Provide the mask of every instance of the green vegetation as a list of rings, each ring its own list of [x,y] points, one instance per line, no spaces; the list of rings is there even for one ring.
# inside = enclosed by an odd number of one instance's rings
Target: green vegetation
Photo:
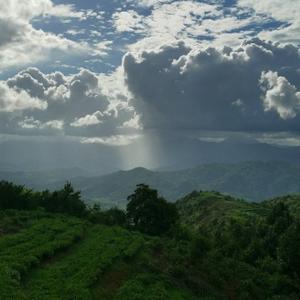
[[[176,205],[180,214],[181,222],[184,226],[194,230],[195,231],[212,231],[223,230],[228,226],[230,222],[235,221],[242,224],[246,222],[250,219],[256,219],[267,214],[270,208],[256,203],[250,203],[240,199],[236,199],[230,196],[222,194],[218,192],[193,192],[176,202]]]
[[[45,209],[50,212],[59,213],[66,213],[70,215],[77,216],[83,216],[86,210],[86,206],[81,199],[80,192],[75,192],[71,184],[67,182],[62,189],[57,191],[51,192],[47,190],[40,192],[34,192],[21,186],[15,185],[11,183],[3,181],[0,181],[0,209],[21,209],[28,210],[35,209],[40,207]]]
[[[113,227],[93,226],[89,231],[83,242],[76,246],[69,252],[67,256],[62,256],[57,260],[33,272],[24,285],[24,293],[28,299],[91,299],[91,292],[88,288],[96,283],[102,273],[111,267],[114,261],[121,257],[129,258],[142,246],[143,242],[142,236],[129,232],[117,227]]]
[[[300,299],[300,217],[299,210],[300,196],[288,196],[267,201],[260,204],[250,203],[215,192],[192,192],[174,205],[167,202],[154,190],[145,185],[138,185],[134,193],[129,196],[126,212],[115,208],[105,211],[96,205],[91,208],[85,206],[81,199],[80,193],[74,191],[71,185],[67,184],[63,189],[55,192],[33,192],[23,187],[3,182],[0,186],[0,268],[0,299],[41,300],[59,299],[98,300],[217,300],[228,299],[232,300],[249,299]]]
[[[21,281],[22,275],[26,274],[31,268],[42,260],[53,255],[58,251],[64,249],[80,238],[84,231],[84,223],[80,220],[70,218],[66,219],[60,216],[50,218],[46,217],[41,219],[31,226],[15,234],[10,235],[6,235],[0,238],[0,292],[1,298],[8,299],[21,299],[21,295],[19,293],[19,288]]]
[[[177,209],[174,204],[168,202],[163,198],[158,196],[158,194],[156,190],[150,188],[146,185],[140,184],[132,195],[128,196],[127,213],[128,222],[136,229],[144,233],[151,235],[159,235],[163,234],[167,232],[174,226],[178,219]]]

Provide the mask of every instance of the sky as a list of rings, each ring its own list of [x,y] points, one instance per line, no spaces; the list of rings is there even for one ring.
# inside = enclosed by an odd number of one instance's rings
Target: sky
[[[75,153],[73,161],[95,159],[101,165],[113,165],[116,169],[141,165],[149,167],[157,167],[163,164],[160,154],[180,144],[190,144],[196,141],[214,143],[220,143],[230,139],[237,139],[282,146],[300,146],[300,0],[208,0],[204,1],[144,0],[65,0],[1,0],[0,27],[0,150],[1,161],[34,162],[37,157],[52,164],[60,158],[61,164]]]

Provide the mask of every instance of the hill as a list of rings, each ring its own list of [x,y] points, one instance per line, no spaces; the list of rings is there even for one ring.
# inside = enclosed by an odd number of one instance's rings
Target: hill
[[[46,188],[52,190],[61,187],[66,180],[70,180],[77,189],[81,190],[84,198],[96,201],[100,201],[104,207],[109,207],[117,205],[123,208],[126,204],[126,198],[134,189],[137,184],[142,183],[148,184],[158,190],[161,195],[173,202],[194,190],[214,190],[251,201],[260,201],[288,194],[300,193],[300,166],[294,165],[284,162],[244,162],[235,164],[212,164],[202,165],[195,168],[175,171],[153,171],[143,168],[137,168],[127,171],[119,171],[107,175],[93,176],[80,169],[65,169],[48,171],[15,173],[7,172],[0,172],[0,179],[9,180],[19,184],[24,184],[29,187],[40,190]]]
[[[38,212],[2,211],[0,216],[2,231],[0,238],[0,295],[1,299],[84,299],[114,299],[119,300],[134,299],[138,300],[171,299],[185,300],[208,299],[223,299],[223,295],[204,279],[198,278],[200,282],[195,282],[195,274],[187,275],[185,283],[171,273],[172,265],[178,254],[176,247],[169,253],[173,253],[174,257],[167,257],[167,247],[171,246],[170,242],[153,238],[115,226],[93,225],[88,223],[83,220],[70,217]],[[17,223],[22,219],[22,224],[11,233],[5,228],[13,223]],[[182,265],[183,267],[184,257],[179,256]]]
[[[222,230],[233,221],[244,223],[250,219],[254,219],[266,216],[268,212],[273,206],[268,202],[266,206],[255,203],[247,202],[241,199],[236,199],[230,196],[222,194],[218,192],[193,192],[176,202],[176,203],[181,219],[181,223],[197,232],[202,230],[207,231],[215,231]]]
[[[72,181],[77,189],[80,189],[85,197],[91,199],[101,199],[102,202],[111,205],[115,205],[124,206],[126,202],[126,197],[133,191],[136,184],[145,183],[153,187],[158,190],[160,194],[170,201],[175,201],[193,190],[214,190],[251,201],[260,201],[283,195],[300,192],[300,167],[281,162],[246,162],[235,164],[213,164],[203,165],[195,168],[184,170],[164,172],[158,172],[152,171],[142,168],[138,168],[127,171],[121,171],[107,175],[85,179],[86,178],[74,178]]]
[[[216,192],[193,192],[176,202],[178,213],[172,227],[165,232],[149,235],[142,233],[141,227],[134,227],[128,218],[129,209],[126,215],[120,210],[100,211],[96,208],[90,209],[81,207],[80,213],[74,210],[74,206],[80,199],[80,195],[67,184],[62,191],[37,193],[21,187],[3,183],[0,193],[0,207],[23,207],[23,210],[0,209],[0,298],[6,300],[14,299],[27,300],[36,299],[125,300],[182,300],[299,299],[300,293],[299,277],[300,273],[299,239],[300,229],[299,196],[287,196],[260,203],[250,203]],[[159,198],[151,198],[150,202],[143,197],[157,195],[155,190],[140,186],[136,196],[143,195],[139,200],[148,205],[142,209],[145,218],[155,219],[155,210],[149,210]],[[156,220],[160,221],[161,211],[156,216]],[[5,201],[5,195],[14,202]],[[51,201],[56,201],[54,206],[48,205]],[[62,213],[54,213],[49,211],[57,211]]]

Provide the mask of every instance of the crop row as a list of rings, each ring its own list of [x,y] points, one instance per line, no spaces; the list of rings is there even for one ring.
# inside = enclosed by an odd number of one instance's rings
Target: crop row
[[[76,239],[80,238],[83,234],[85,227],[84,223],[76,219],[63,219],[63,217],[56,218],[47,218],[43,219],[38,223],[13,235],[6,235],[0,238],[0,291],[1,299],[21,299],[19,293],[22,277],[31,269],[33,265],[37,265],[42,259],[52,256],[57,251],[65,248],[73,244]]]
[[[101,279],[101,274],[110,268],[116,260],[121,258],[128,259],[132,256],[142,247],[144,240],[140,234],[130,232],[118,227],[107,227],[98,225],[91,229],[89,233],[83,241],[76,245],[72,251],[52,264],[39,269],[32,273],[24,289],[24,298],[33,300],[42,299],[70,299],[87,300],[92,298],[90,287]]]

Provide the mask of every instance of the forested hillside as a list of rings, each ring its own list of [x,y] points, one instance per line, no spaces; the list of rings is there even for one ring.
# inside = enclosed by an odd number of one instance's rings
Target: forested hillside
[[[289,196],[278,198],[258,204],[250,203],[215,192],[192,192],[174,204],[168,202],[154,190],[145,185],[140,185],[129,195],[126,210],[122,211],[116,208],[105,211],[98,206],[88,207],[82,202],[80,193],[74,190],[70,183],[62,189],[54,192],[36,192],[2,181],[0,187],[0,299],[44,300],[59,299],[173,300],[244,299],[300,299],[300,258],[299,254],[300,240],[300,196]]]

